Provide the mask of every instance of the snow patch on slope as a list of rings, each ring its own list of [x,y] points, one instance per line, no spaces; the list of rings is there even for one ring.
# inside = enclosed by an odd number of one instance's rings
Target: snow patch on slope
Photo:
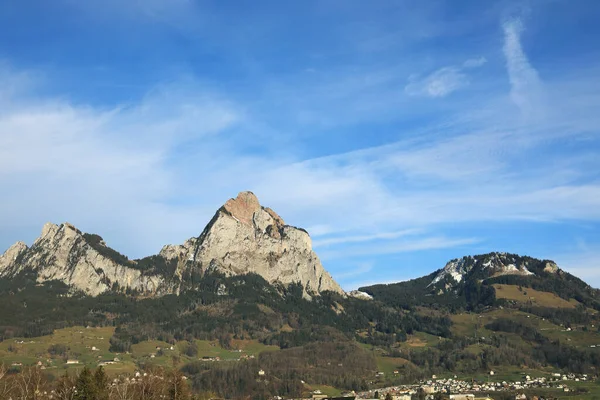
[[[457,283],[461,282],[466,274],[472,269],[472,265],[476,264],[476,259],[469,256],[463,258],[459,260],[453,260],[446,264],[443,270],[437,275],[429,286],[434,285],[443,280],[448,275],[452,277]],[[469,260],[472,263],[468,263]]]

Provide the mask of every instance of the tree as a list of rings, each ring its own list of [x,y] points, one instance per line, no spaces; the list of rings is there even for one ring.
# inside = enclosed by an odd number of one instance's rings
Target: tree
[[[188,343],[185,348],[184,353],[186,355],[193,358],[197,357],[198,353],[198,348],[196,343],[194,342],[188,342]]]
[[[18,389],[19,397],[17,398],[24,400],[37,400],[42,392],[43,385],[45,384],[45,380],[38,367],[27,367],[19,374],[16,383]]]
[[[134,388],[135,393],[133,398],[137,400],[156,400],[166,398],[164,397],[165,389],[165,383],[163,377],[164,373],[161,371],[154,372],[150,371],[144,374],[137,382]]]
[[[111,386],[111,400],[134,400],[134,388],[132,384],[127,380],[122,379]]]
[[[190,391],[188,386],[184,379],[183,375],[178,371],[174,371],[170,373],[169,372],[167,386],[168,384],[168,399],[173,400],[190,400]]]
[[[67,354],[68,349],[66,345],[58,343],[59,344],[54,344],[49,347],[48,349],[48,353],[54,356],[66,356]]]
[[[232,339],[230,334],[228,333],[222,333],[219,337],[219,344],[222,348],[227,349],[231,349],[231,341]]]
[[[55,392],[57,396],[58,400],[74,400],[76,392],[75,391],[75,379],[68,375],[67,371],[65,373],[58,381],[56,387]]]
[[[15,382],[12,378],[7,375],[7,369],[4,364],[0,364],[0,399],[10,398],[15,388]]]
[[[93,400],[108,400],[109,396],[108,385],[108,378],[103,368],[99,366],[94,373],[93,379],[95,388],[96,396]]]
[[[76,400],[97,400],[96,386],[95,383],[94,378],[90,370],[85,366],[79,375],[76,382],[76,394],[74,398]]]

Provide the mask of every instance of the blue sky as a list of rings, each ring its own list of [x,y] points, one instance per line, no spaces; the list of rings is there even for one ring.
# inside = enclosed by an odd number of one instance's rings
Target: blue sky
[[[0,2],[0,118],[0,248],[5,249],[19,239],[31,244],[46,221],[73,223],[84,231],[99,233],[113,247],[133,258],[154,254],[166,243],[179,243],[199,233],[221,203],[243,190],[252,190],[290,224],[307,228],[326,269],[348,290],[364,284],[404,280],[430,273],[452,258],[491,251],[508,251],[548,259],[600,287],[600,48],[600,3],[592,0],[470,1],[283,1],[103,0],[9,0]]]

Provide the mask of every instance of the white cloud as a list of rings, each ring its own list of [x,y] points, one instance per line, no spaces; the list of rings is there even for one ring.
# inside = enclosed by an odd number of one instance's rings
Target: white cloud
[[[469,85],[469,81],[466,75],[459,68],[451,67],[444,67],[434,72],[428,76],[422,79],[416,76],[409,78],[409,83],[405,88],[405,93],[411,96],[417,96],[437,98],[446,96],[457,90]]]
[[[207,211],[206,204],[194,204],[190,207],[173,205],[170,200],[175,194],[184,192],[171,156],[174,148],[228,129],[236,123],[238,116],[236,110],[208,96],[189,98],[167,99],[157,91],[137,105],[110,109],[98,109],[53,98],[25,100],[23,88],[14,88],[14,97],[19,101],[9,102],[0,112],[0,185],[4,188],[0,206],[0,217],[3,221],[0,238],[4,243],[31,239],[31,226],[36,234],[44,222],[73,222],[82,229],[106,235],[110,244],[127,249],[132,256],[142,256],[159,249],[174,232],[176,237],[186,232],[197,234],[214,210]],[[198,166],[201,170],[204,160],[199,160]]]
[[[455,66],[449,66],[438,69],[426,77],[422,78],[418,75],[409,76],[409,82],[405,87],[405,93],[410,96],[415,96],[437,98],[446,96],[471,84],[468,77],[464,70],[482,67],[488,60],[484,57],[477,58],[466,60],[461,67]]]
[[[487,60],[485,57],[481,56],[480,57],[467,60],[463,63],[463,67],[466,68],[477,68],[483,66],[486,62],[487,64]]]
[[[529,118],[538,118],[544,115],[543,102],[543,87],[537,71],[531,65],[522,47],[521,40],[521,35],[523,31],[523,22],[519,19],[512,19],[503,23],[504,37],[504,43],[503,50],[506,60],[511,88],[511,97],[513,101],[521,110],[524,115]]]
[[[321,239],[313,242],[313,247],[325,247],[333,245],[352,243],[369,242],[369,241],[388,240],[395,239],[406,236],[415,234],[421,232],[420,230],[412,229],[399,231],[379,233],[368,235],[347,236],[328,238]]]

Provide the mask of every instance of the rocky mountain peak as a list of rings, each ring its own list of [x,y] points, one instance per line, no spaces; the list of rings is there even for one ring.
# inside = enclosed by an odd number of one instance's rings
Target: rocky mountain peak
[[[251,225],[255,213],[259,211],[261,207],[257,197],[250,191],[239,192],[236,198],[229,199],[224,205],[223,207],[232,217],[237,218],[238,221],[247,225]]]
[[[0,258],[0,277],[13,277],[25,272],[35,273],[39,283],[54,280],[58,280],[76,289],[91,295],[97,295],[111,289],[115,284],[120,287],[133,289],[141,293],[156,293],[160,291],[164,280],[160,277],[145,276],[138,270],[134,268],[126,258],[103,244],[97,235],[86,235],[69,222],[58,225],[51,223],[46,223],[43,227],[41,236],[37,238],[31,247],[27,247],[23,242],[18,242],[6,251]],[[116,259],[113,254],[118,254],[123,259]]]
[[[191,268],[198,268],[202,271],[215,270],[230,275],[236,275],[248,273],[257,273],[271,283],[278,282],[284,284],[300,283],[304,286],[306,295],[317,294],[325,290],[344,293],[340,287],[324,269],[313,250],[310,237],[305,230],[285,224],[284,220],[270,208],[263,207],[252,192],[242,192],[234,199],[230,199],[217,212],[200,236],[189,240],[182,246],[166,246],[160,254],[168,260],[179,259],[178,269],[182,275]]]
[[[0,275],[1,273],[3,265],[7,265],[10,263],[14,263],[18,260],[21,255],[27,251],[28,247],[24,242],[18,241],[9,248],[4,254],[0,255]]]

